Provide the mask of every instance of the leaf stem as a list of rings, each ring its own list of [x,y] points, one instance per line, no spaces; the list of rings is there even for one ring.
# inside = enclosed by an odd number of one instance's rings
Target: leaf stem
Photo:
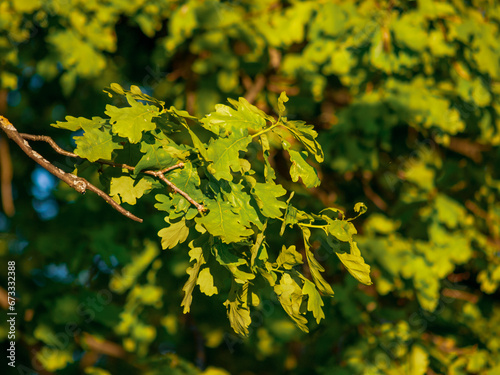
[[[327,225],[317,225],[301,223],[297,223],[297,225],[311,228],[317,228],[322,229]]]
[[[296,223],[296,225],[301,226],[312,228],[315,228],[322,229],[327,225],[318,225],[302,223]],[[278,217],[277,219],[281,220],[283,222],[286,220],[283,218]]]
[[[254,138],[266,133],[267,132],[280,125],[282,125],[280,120],[277,121],[277,122],[269,127],[262,130],[252,135],[252,138]]]

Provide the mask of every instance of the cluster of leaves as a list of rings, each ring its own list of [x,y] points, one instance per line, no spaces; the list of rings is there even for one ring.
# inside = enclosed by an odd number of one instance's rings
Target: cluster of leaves
[[[314,125],[324,152],[324,163],[312,162],[318,174],[300,172],[305,151],[314,159],[316,154],[300,144],[283,124],[256,138],[236,157],[242,161],[244,152],[256,173],[249,176],[246,163],[235,160],[221,177],[213,154],[201,156],[183,120],[209,150],[211,139],[220,142],[233,136],[206,118],[199,122],[148,100],[143,101],[159,114],[148,119],[157,127],[131,136],[138,144],[118,132],[120,121],[103,120],[100,130],[92,130],[97,141],[112,138],[125,142],[102,156],[120,163],[130,162],[134,171],[102,165],[103,182],[118,201],[133,205],[141,189],[155,189],[157,194],[144,194],[133,213],[148,218],[142,226],[128,227],[90,193],[65,208],[76,195],[59,187],[60,214],[50,222],[40,221],[31,208],[31,193],[25,179],[30,167],[21,156],[14,158],[17,216],[8,220],[8,233],[1,237],[3,257],[24,251],[19,259],[33,258],[18,271],[25,309],[38,311],[32,321],[19,328],[30,341],[54,347],[45,336],[32,336],[37,326],[50,326],[53,333],[64,331],[61,312],[72,304],[61,296],[77,290],[86,297],[89,288],[78,282],[86,269],[98,269],[89,289],[109,288],[118,295],[96,320],[81,327],[92,334],[114,340],[114,333],[122,337],[124,349],[150,360],[162,345],[193,359],[191,327],[197,327],[211,356],[209,363],[222,363],[233,372],[263,373],[269,369],[346,374],[403,373],[496,374],[499,370],[498,294],[500,283],[500,176],[498,172],[500,133],[500,10],[498,2],[484,0],[348,1],[343,2],[246,0],[87,2],[77,0],[29,1],[7,0],[0,3],[0,86],[10,91],[7,117],[25,132],[53,135],[53,129],[32,127],[62,119],[61,112],[89,117],[103,110],[102,82],[135,83],[144,91],[200,117],[228,97],[236,99],[242,95],[266,114],[277,108],[281,90],[288,93],[287,109]],[[324,230],[313,231],[306,245],[308,225],[328,225],[298,216],[297,231],[286,229],[287,249],[301,253],[303,274],[312,282],[305,245],[321,260],[327,284],[335,284],[335,298],[323,300],[328,325],[306,337],[294,331],[277,309],[271,314],[257,307],[251,309],[255,328],[246,342],[225,334],[216,309],[227,299],[222,290],[232,290],[204,268],[215,266],[236,279],[207,249],[212,244],[192,242],[191,253],[207,261],[189,271],[203,280],[212,275],[214,287],[224,298],[199,296],[186,320],[175,313],[182,298],[168,291],[183,288],[187,266],[184,251],[169,252],[162,264],[147,238],[160,229],[168,244],[170,229],[187,227],[190,235],[220,237],[200,222],[211,214],[197,210],[146,171],[158,170],[146,157],[139,144],[167,143],[150,136],[166,128],[169,145],[183,145],[170,165],[187,162],[200,175],[199,196],[192,195],[205,208],[221,194],[222,207],[235,207],[228,196],[239,185],[259,218],[260,228],[248,217],[230,224],[241,228],[248,244],[214,242],[245,261],[232,267],[252,276],[247,306],[253,305],[252,289],[263,276],[252,264],[252,249],[263,230],[272,268],[277,264],[283,237],[279,237],[281,220],[264,215],[272,207],[259,205],[257,185],[270,181],[295,193],[293,202],[298,212],[319,212],[324,206],[350,207],[353,201],[365,201],[372,214],[364,221],[358,219],[356,240],[372,270],[373,286],[360,288],[355,278],[326,277],[339,263],[336,258],[320,258],[322,248],[331,248]],[[276,274],[277,293],[285,296],[280,277],[287,273],[303,294],[307,283],[284,266]],[[185,205],[166,223],[145,207],[174,207],[173,202]],[[67,265],[73,284],[49,277],[48,266]],[[294,214],[289,194],[277,197],[281,219]],[[319,177],[322,185],[309,190],[288,182],[291,176],[312,187]],[[265,126],[249,130],[249,138],[277,122],[263,115]],[[340,239],[340,254],[356,254],[356,249]],[[178,167],[164,174],[172,183],[184,170]],[[92,154],[83,139],[77,142],[77,153]],[[65,349],[68,359],[84,348],[77,344]],[[62,226],[70,237],[55,249]],[[91,219],[97,216],[114,223],[103,227]],[[244,105],[237,101],[229,113],[243,112]],[[227,347],[234,349],[231,364],[226,364]],[[261,325],[256,323],[259,311],[267,317]],[[115,362],[101,366],[119,372]],[[317,215],[332,217],[337,213],[327,210]],[[57,132],[58,143],[70,143]],[[261,251],[253,263],[262,266]],[[243,212],[230,209],[231,215],[241,217]],[[268,138],[269,152],[260,138]],[[136,155],[133,161],[125,155],[129,151]],[[57,306],[57,312],[49,312],[47,306]],[[111,178],[119,179],[112,191]],[[190,211],[194,218],[181,220]],[[243,302],[228,294],[242,308]],[[155,203],[154,195],[165,196]]]
[[[191,238],[189,256],[194,263],[187,271],[189,278],[183,288],[185,294],[182,304],[185,313],[190,312],[193,290],[198,285],[202,293],[211,296],[226,288],[230,280],[229,297],[224,303],[232,327],[236,333],[246,335],[251,322],[251,306],[258,306],[264,283],[273,288],[283,308],[301,330],[308,332],[306,312],[311,310],[318,324],[324,317],[322,295],[334,296],[333,290],[321,275],[324,269],[315,258],[310,244],[311,228],[323,230],[332,251],[339,249],[336,253],[349,272],[362,283],[370,285],[369,267],[365,262],[352,236],[358,232],[339,209],[328,208],[318,215],[305,213],[292,205],[293,192],[285,203],[281,198],[288,192],[275,181],[275,172],[269,160],[270,153],[276,151],[270,146],[268,135],[276,135],[290,158],[290,175],[293,181],[301,180],[308,189],[320,183],[315,169],[306,162],[309,153],[319,162],[323,162],[323,152],[316,140],[317,133],[302,121],[290,121],[284,116],[287,97],[283,92],[278,101],[278,119],[266,114],[241,97],[239,101],[230,100],[232,107],[218,104],[215,111],[200,120],[174,107],[165,108],[165,103],[145,94],[135,85],[129,92],[116,83],[106,90],[112,97],[125,98],[130,106],[118,107],[107,105],[105,113],[109,118],[94,117],[90,119],[69,117],[56,123],[54,127],[84,132],[75,138],[75,154],[86,161],[77,166],[76,175],[88,175],[92,162],[99,170],[99,179],[116,202],[133,205],[145,194],[155,194],[157,210],[164,212],[167,226],[158,232],[163,249],[171,249]],[[297,227],[302,231],[305,257],[294,246],[283,245],[279,252],[269,246],[266,239],[269,228],[275,220],[282,221],[280,236],[289,228]],[[310,281],[297,267],[305,262],[312,277]],[[307,151],[294,150],[288,140],[291,136]],[[196,124],[210,133],[198,136],[193,129]],[[144,172],[166,171],[160,180]],[[162,181],[169,181],[178,189],[168,192]],[[350,252],[340,252],[340,242],[349,243]],[[354,207],[356,212],[363,213],[367,207],[361,202]],[[253,158],[248,157],[249,149],[255,150]],[[191,145],[181,143],[187,136]],[[280,126],[285,132],[276,132]]]

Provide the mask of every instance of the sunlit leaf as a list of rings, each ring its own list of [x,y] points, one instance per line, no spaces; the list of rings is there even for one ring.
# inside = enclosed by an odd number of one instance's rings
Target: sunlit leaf
[[[308,280],[304,278],[304,284],[302,290],[303,294],[308,296],[307,307],[308,311],[312,311],[318,325],[320,321],[325,318],[324,311],[323,313],[322,307],[324,304],[321,297],[316,288],[315,284]]]
[[[309,188],[315,187],[319,186],[320,182],[316,170],[306,162],[307,153],[303,152],[298,152],[293,150],[289,150],[290,158],[292,165],[290,169],[290,174],[294,182],[297,182],[300,177],[304,185]]]
[[[211,200],[206,203],[206,208],[208,209],[208,213],[196,219],[198,223],[203,225],[212,235],[220,237],[222,241],[226,243],[237,242],[254,233],[252,230],[245,227],[242,223],[242,219],[234,210],[231,204],[218,198],[216,201]]]
[[[107,130],[101,130],[97,127],[93,127],[87,130],[86,130],[83,136],[75,137],[75,142],[77,146],[75,152],[77,155],[92,162],[96,161],[100,159],[109,160],[112,158],[112,153],[114,150],[123,149],[122,145],[114,141],[111,133]]]
[[[370,266],[366,264],[362,256],[353,254],[345,253],[336,253],[339,258],[351,275],[355,278],[360,282],[366,285],[371,285],[372,283],[370,276]]]
[[[200,289],[200,291],[208,296],[211,296],[218,293],[218,289],[214,284],[214,280],[209,268],[205,267],[199,272],[197,281],[197,285],[199,285]]]
[[[284,124],[286,127],[301,144],[305,147],[307,151],[313,155],[318,162],[323,162],[324,158],[323,151],[320,144],[316,140],[317,134],[312,125],[308,125],[302,121],[289,121]]]
[[[189,233],[189,229],[186,225],[185,219],[184,218],[179,221],[172,223],[167,227],[162,229],[158,232],[158,235],[161,239],[161,244],[163,249],[170,249],[174,248],[177,244],[182,243],[187,239]]]
[[[152,187],[152,183],[150,178],[146,177],[141,178],[136,180],[129,176],[122,176],[120,177],[112,178],[110,184],[110,196],[118,198],[119,197],[121,201],[135,206],[137,199],[142,197],[142,196],[150,191]]]
[[[309,332],[307,325],[307,319],[300,313],[300,308],[302,301],[302,293],[301,289],[295,280],[287,273],[283,273],[279,284],[274,285],[274,290],[283,308],[286,312],[294,321],[301,330],[305,332]]]
[[[107,104],[105,113],[110,117],[110,122],[112,125],[113,131],[122,137],[128,138],[132,144],[140,141],[142,137],[142,133],[145,131],[155,130],[156,126],[154,122],[152,122],[153,117],[159,115],[157,107],[139,103],[130,96],[127,96],[127,100],[130,106],[130,107],[119,108]]]
[[[286,269],[291,270],[295,266],[303,263],[303,258],[300,253],[296,251],[295,246],[285,247],[284,244],[276,261],[278,265],[278,267],[282,267]]]
[[[232,181],[233,177],[231,172],[239,172],[241,169],[239,158],[240,152],[245,152],[252,139],[248,134],[247,130],[243,128],[238,128],[233,130],[231,135],[226,138],[219,138],[216,140],[210,142],[207,151],[207,160],[212,161],[212,163],[208,168],[215,178],[220,179],[224,179],[228,181]]]
[[[277,199],[278,198],[286,194],[286,190],[280,185],[268,183],[256,183],[251,191],[252,194],[255,198],[263,215],[270,218],[274,218],[281,217],[282,213],[281,210],[287,207],[286,203]]]

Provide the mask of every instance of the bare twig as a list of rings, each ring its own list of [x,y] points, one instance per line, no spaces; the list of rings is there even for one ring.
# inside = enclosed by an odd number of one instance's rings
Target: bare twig
[[[386,211],[388,207],[387,203],[377,194],[375,193],[371,187],[369,182],[372,178],[373,176],[371,172],[365,172],[363,175],[363,190],[365,194],[377,207],[383,211]]]
[[[186,193],[177,187],[164,176],[165,173],[175,169],[184,167],[184,163],[180,162],[172,166],[163,169],[159,171],[155,171],[145,170],[140,172],[143,173],[154,176],[162,180],[176,192],[180,194],[192,204],[201,212],[205,211],[205,207],[199,204]],[[37,141],[44,141],[50,144],[54,150],[60,154],[75,158],[80,158],[78,155],[64,150],[57,145],[50,137],[46,136],[31,135],[27,134],[21,133],[19,134],[22,138]],[[116,163],[109,161],[100,159],[96,162],[118,168],[134,171],[135,167],[120,163]],[[117,204],[109,197],[112,201],[98,193],[99,189],[95,188],[96,190],[92,189],[88,189],[95,192],[111,204]]]
[[[10,155],[8,142],[6,138],[2,137],[0,140],[0,178],[2,206],[4,211],[6,215],[10,217],[14,215],[15,210],[12,192],[12,179],[13,175],[12,166],[12,161]]]
[[[12,179],[13,175],[12,170],[12,162],[9,149],[9,146],[6,138],[0,137],[0,182],[1,200],[4,213],[8,216],[13,216],[15,212],[14,202],[12,192]],[[5,113],[7,106],[7,102],[8,90],[4,89],[0,89],[0,113]]]
[[[258,74],[255,78],[254,82],[251,81],[250,77],[246,76],[244,78],[244,83],[246,83],[245,87],[247,91],[245,95],[245,100],[246,98],[248,102],[253,103],[257,97],[257,96],[262,90],[265,86],[266,82],[266,79],[264,75],[260,74]]]
[[[77,154],[64,150],[55,143],[51,137],[40,135],[33,135],[22,133],[18,133],[23,139],[35,141],[42,141],[46,142],[58,153],[65,156],[81,159]],[[118,168],[127,169],[132,171],[136,168],[123,163],[116,163],[109,161],[100,159],[96,162]],[[165,168],[160,171],[141,171],[144,173],[149,174],[155,176],[159,173],[165,173],[178,168],[182,168],[185,164],[181,162],[170,167]]]
[[[467,301],[473,304],[475,304],[478,302],[479,298],[477,295],[463,291],[457,290],[456,289],[444,288],[442,291],[442,295],[448,297],[455,299],[459,299]]]
[[[451,150],[455,152],[459,153],[473,160],[474,162],[479,163],[482,161],[482,152],[490,150],[492,148],[488,145],[480,144],[481,143],[472,142],[466,139],[462,139],[457,137],[450,137],[450,142],[447,147]]]
[[[196,207],[199,212],[201,212],[205,211],[205,207],[204,206],[199,204],[186,193],[180,189],[167,179],[161,171],[157,172],[148,171],[149,173],[154,175],[164,182],[169,186],[176,192],[183,196],[183,197]]]
[[[95,193],[102,198],[107,202],[115,209],[121,213],[125,216],[135,221],[142,223],[143,221],[144,220],[134,215],[129,211],[125,209],[117,203],[107,194],[89,182],[83,178],[81,179],[85,181],[86,185],[87,183],[86,189],[91,191]]]
[[[19,134],[22,138],[26,140],[37,141],[43,141],[49,143],[50,146],[58,153],[64,156],[72,157],[74,158],[78,158],[78,155],[75,154],[62,149],[63,148],[59,147],[53,139],[47,136],[39,135],[32,135],[23,133],[19,133]]]
[[[119,205],[108,195],[93,185],[85,179],[66,172],[50,163],[37,152],[31,148],[27,140],[22,137],[15,127],[11,124],[9,120],[2,116],[0,116],[0,127],[6,134],[12,140],[32,159],[45,169],[77,191],[82,194],[87,190],[93,191],[108,202],[112,207],[125,216],[130,218],[138,222],[142,222],[143,220],[134,215]],[[46,140],[41,138],[38,140]]]
[[[488,243],[493,246],[500,249],[500,239],[498,235],[496,235],[495,225],[496,225],[494,218],[486,211],[470,200],[467,200],[465,203],[466,208],[470,210],[476,216],[481,218],[485,221],[489,231],[493,236],[493,238],[487,237]]]
[[[99,340],[94,336],[84,331],[83,334],[77,338],[77,341],[82,344],[84,343],[92,350],[97,352],[97,353],[106,355],[117,358],[124,358],[127,354],[125,350],[119,345],[111,341],[105,340]]]
[[[77,191],[83,194],[86,190],[90,190],[98,195],[111,205],[116,210],[135,221],[141,222],[144,221],[123,208],[108,195],[85,179],[63,171],[52,164],[45,159],[30,147],[27,140],[47,142],[57,153],[69,157],[81,159],[77,154],[64,150],[50,137],[41,135],[33,135],[22,133],[18,133],[14,126],[5,118],[0,115],[0,127],[5,131],[7,135],[17,143],[25,153],[43,167],[66,183]],[[172,166],[163,169],[159,171],[143,170],[141,172],[158,178],[167,184],[171,189],[180,194],[187,200],[196,207],[199,212],[205,212],[205,207],[197,202],[185,192],[180,189],[163,175],[172,170],[184,167],[184,163],[180,162]],[[136,168],[123,163],[115,163],[110,161],[99,159],[98,163],[132,171]]]

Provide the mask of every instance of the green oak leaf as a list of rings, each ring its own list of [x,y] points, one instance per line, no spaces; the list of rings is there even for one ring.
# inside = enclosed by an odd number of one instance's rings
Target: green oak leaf
[[[259,140],[262,148],[264,161],[264,175],[266,182],[273,182],[276,177],[275,172],[271,165],[269,161],[270,155],[270,147],[268,138],[266,134],[262,134],[259,136]]]
[[[241,219],[241,222],[244,226],[249,227],[253,224],[257,226],[259,229],[263,229],[263,224],[260,219],[256,209],[250,204],[251,196],[244,191],[244,187],[241,183],[235,184],[229,181],[230,192],[223,191],[224,196],[226,200],[230,202],[233,207],[233,210],[238,213]]]
[[[294,195],[293,191],[287,201],[287,206],[284,217],[280,232],[280,236],[283,235],[287,225],[291,228],[296,224],[307,220],[310,224],[314,221],[314,217],[301,210],[297,209],[289,203]]]
[[[184,160],[189,154],[190,152],[173,143],[164,142],[152,137],[148,142],[142,142],[140,151],[144,154],[136,165],[134,172],[137,173],[146,169],[163,169],[174,165]]]
[[[333,297],[334,293],[331,287],[324,279],[320,273],[325,271],[319,262],[314,258],[314,254],[308,249],[306,252],[306,256],[311,272],[311,274],[318,290],[322,292],[325,295]]]
[[[220,264],[225,266],[228,265],[234,265],[236,266],[246,264],[246,260],[234,254],[230,251],[230,246],[226,244],[223,244],[219,242],[213,246],[212,251],[217,260]]]
[[[348,271],[352,276],[360,282],[366,285],[371,285],[372,283],[370,276],[370,266],[366,264],[363,257],[359,255],[346,253],[338,253],[337,251],[337,255]]]
[[[359,202],[355,204],[354,209],[355,212],[358,213],[355,217],[347,219],[347,221],[352,221],[363,214],[367,211],[367,209],[366,205],[362,202]]]
[[[358,247],[356,242],[355,241],[351,241],[350,244],[350,252],[352,255],[359,256],[361,255],[361,253]]]
[[[226,138],[219,138],[210,142],[207,151],[207,160],[212,162],[208,167],[208,169],[217,180],[223,179],[231,182],[233,178],[231,171],[240,173],[241,169],[239,154],[242,151],[246,152],[248,144],[252,141],[252,137],[248,135],[248,129],[239,128],[233,130],[231,134]]]
[[[196,284],[200,286],[200,291],[208,296],[211,296],[215,294],[218,294],[218,289],[214,284],[214,279],[210,271],[210,268],[206,267],[199,272],[198,277]]]
[[[288,204],[285,212],[285,216],[281,226],[280,235],[281,236],[283,235],[287,225],[291,227],[299,222],[297,216],[298,210],[290,204]]]
[[[282,123],[302,145],[306,148],[309,153],[313,154],[318,162],[324,162],[324,156],[323,151],[320,144],[316,141],[317,133],[313,128],[313,125],[308,125],[303,121],[289,121]]]
[[[66,116],[65,119],[67,121],[57,121],[56,124],[52,124],[50,125],[56,128],[65,129],[72,131],[76,131],[82,129],[85,131],[91,130],[91,129],[100,127],[104,123],[104,119],[97,117],[93,117],[92,120],[81,117],[76,118],[72,116]]]
[[[155,197],[158,203],[157,203],[153,206],[160,211],[164,211],[168,212],[172,210],[172,202],[169,196],[168,195],[160,194],[156,194]]]
[[[165,103],[155,98],[143,93],[138,86],[132,85],[130,86],[130,90],[123,89],[122,86],[116,83],[111,83],[109,88],[106,88],[102,91],[108,93],[109,97],[113,97],[115,93],[121,96],[129,96],[136,100],[140,100],[150,102],[156,105],[162,109]]]
[[[178,116],[174,115],[170,112],[161,112],[161,114],[155,117],[151,120],[156,124],[156,129],[162,132],[159,134],[171,134],[176,133],[182,131],[185,126],[182,119],[181,121]]]
[[[194,148],[200,155],[203,159],[208,160],[208,155],[207,150],[205,145],[199,138],[189,127],[187,124],[184,124],[192,140]]]
[[[307,154],[305,151],[299,152],[292,150],[288,150],[292,164],[290,170],[290,174],[294,182],[297,182],[300,177],[304,185],[308,188],[316,187],[320,185],[320,181],[317,174],[316,170],[306,162]]]
[[[339,215],[339,213],[343,221],[344,217],[345,219],[345,215],[343,211],[339,209],[333,207],[329,207],[320,211],[321,216],[319,217],[329,222],[331,221],[331,218],[326,213],[330,212],[335,219],[337,219]],[[322,213],[326,212],[325,213],[325,214]]]
[[[114,197],[114,198],[119,200],[121,197],[121,202],[127,203],[132,205],[136,205],[136,200],[144,195],[150,191],[152,187],[152,180],[148,177],[144,177],[137,180],[129,176],[125,175],[120,177],[112,177],[110,184],[110,196]]]
[[[251,318],[247,300],[248,298],[248,282],[240,286],[239,284],[233,283],[228,298],[224,303],[231,326],[236,333],[245,336],[249,334],[248,328],[251,323]]]
[[[142,133],[145,131],[150,131],[156,129],[156,124],[152,121],[153,117],[158,116],[160,113],[157,107],[149,105],[145,105],[138,102],[129,95],[127,95],[127,100],[131,107],[118,108],[107,104],[105,113],[110,117],[110,122],[112,125],[113,132],[125,138],[128,138],[131,143],[138,143],[142,138]]]
[[[242,270],[236,266],[232,265],[229,265],[225,267],[230,271],[234,278],[234,282],[241,284],[247,282],[248,280],[252,280],[255,279],[255,274],[247,272],[246,272]]]
[[[259,259],[265,262],[267,262],[268,256],[267,252],[266,245],[264,242],[265,236],[264,232],[267,226],[267,221],[262,230],[263,231],[259,233],[258,232],[257,237],[255,242],[251,248],[251,259],[250,264],[252,268],[253,271],[254,269],[256,259]]]
[[[163,249],[170,249],[174,248],[178,244],[183,243],[187,238],[189,234],[189,229],[186,225],[185,219],[183,218],[179,221],[174,223],[170,223],[170,226],[162,229],[158,232],[158,235],[161,239],[161,244]]]
[[[232,101],[232,104],[235,105],[236,109],[218,103],[215,107],[216,111],[211,113],[201,120],[202,123],[207,130],[209,130],[218,135],[221,133],[221,128],[223,131],[223,135],[227,135],[229,132],[240,129],[249,129],[258,130],[262,128],[266,125],[266,121],[264,117],[257,112],[261,110],[254,108],[258,111],[254,110],[250,107],[254,107],[245,99],[240,97],[238,102]]]
[[[351,222],[344,220],[332,220],[330,219],[329,223],[326,228],[327,233],[334,236],[339,240],[344,242],[348,242],[352,240],[352,236],[358,232]]]
[[[286,109],[284,103],[288,102],[289,98],[287,97],[286,92],[282,91],[278,99],[278,111],[280,119],[285,113]]]
[[[257,267],[257,270],[261,275],[269,284],[270,286],[274,287],[274,286],[276,283],[278,277],[276,273],[276,272],[273,271],[269,269],[261,267]],[[267,266],[269,263],[266,264],[266,265]]]
[[[325,316],[322,307],[324,303],[321,296],[316,288],[314,283],[307,279],[303,278],[304,282],[302,292],[304,295],[308,295],[307,307],[308,311],[312,311],[317,323],[319,324],[321,320],[325,318]]]
[[[283,245],[282,249],[276,261],[278,267],[282,267],[290,271],[295,265],[303,264],[303,258],[301,254],[297,252],[295,246],[293,245],[287,248],[287,247]]]
[[[216,237],[220,237],[223,242],[227,243],[238,242],[254,233],[254,232],[243,225],[241,217],[233,211],[233,206],[228,202],[223,202],[219,195],[216,201],[212,200],[208,201],[205,206],[209,211],[204,216],[196,218],[197,223],[203,225],[209,233]]]
[[[307,319],[301,314],[300,309],[302,302],[303,295],[300,287],[297,283],[287,272],[281,275],[280,283],[274,286],[274,290],[284,310],[294,321],[301,330],[305,332],[309,332],[307,325]]]
[[[220,243],[213,245],[212,251],[218,263],[222,265],[230,271],[234,277],[234,281],[241,284],[245,283],[247,280],[251,280],[255,278],[254,274],[244,271],[237,266],[247,266],[247,261],[243,258],[237,256],[231,252],[228,245]]]
[[[194,247],[194,240],[189,245],[190,249],[189,253],[191,260],[196,260],[196,263],[189,267],[186,271],[189,277],[182,289],[185,294],[183,299],[181,303],[181,307],[184,307],[183,312],[185,314],[190,312],[190,308],[192,301],[192,293],[196,284],[200,268],[205,262],[202,249],[201,247]]]
[[[83,136],[74,137],[76,145],[75,153],[82,158],[89,160],[90,162],[94,162],[100,159],[110,160],[113,151],[124,147],[121,144],[114,142],[112,134],[107,130],[101,130],[95,127],[86,130]]]
[[[193,121],[198,121],[198,118],[189,114],[187,111],[178,109],[173,106],[172,105],[169,109],[169,111],[175,113],[175,115],[184,119],[195,120]]]
[[[314,255],[310,249],[310,245],[309,241],[310,235],[310,229],[302,227],[306,256],[310,270],[312,276],[318,290],[322,293],[329,296],[333,296],[334,293],[331,287],[324,279],[320,273],[326,271],[321,265],[315,258]]]
[[[288,205],[286,203],[277,199],[278,198],[286,194],[286,191],[281,185],[272,183],[254,183],[251,193],[255,198],[260,209],[263,215],[270,218],[277,218],[282,216],[281,209],[285,209]]]
[[[238,111],[250,111],[271,122],[275,122],[275,119],[261,110],[257,107],[249,103],[245,98],[241,97],[240,97],[238,101],[235,100],[230,98],[227,99],[229,103],[233,105]]]
[[[366,212],[367,210],[367,209],[366,205],[362,202],[359,202],[355,204],[354,208],[355,212],[362,214]]]
[[[206,198],[201,189],[200,188],[200,177],[196,168],[190,161],[184,163],[184,167],[176,169],[170,172],[166,177],[176,186],[183,191],[190,195],[195,201],[200,202],[204,201]],[[190,206],[190,203],[182,197],[178,199],[182,199],[186,201],[188,206]]]

